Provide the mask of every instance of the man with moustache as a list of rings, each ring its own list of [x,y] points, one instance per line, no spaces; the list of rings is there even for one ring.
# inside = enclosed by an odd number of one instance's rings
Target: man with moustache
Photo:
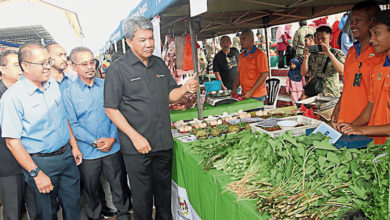
[[[67,58],[67,54],[65,50],[62,46],[55,42],[51,42],[47,44],[46,43],[45,47],[47,50],[51,59],[52,59],[54,63],[50,71],[51,75],[58,83],[62,92],[66,89],[71,85],[72,81],[76,79],[73,75],[68,74],[64,72],[67,68],[68,67]]]
[[[29,211],[29,216],[31,220],[36,220],[35,209],[33,198],[27,194],[23,173],[21,168],[9,150],[6,145],[5,138],[0,138],[0,160],[2,164],[0,167],[0,195],[3,201],[3,218],[10,220],[17,220],[22,218],[22,212],[24,204],[23,201],[26,201],[26,204]],[[4,92],[11,86],[18,81],[22,73],[18,61],[17,51],[7,50],[0,54],[0,73],[1,77],[0,84],[0,99]],[[1,127],[0,132],[1,134]]]
[[[2,127],[2,137],[6,139],[6,145],[17,161],[24,169],[25,180],[34,194],[38,219],[43,220],[57,219],[57,200],[61,204],[63,212],[63,218],[67,220],[74,220],[81,219],[80,189],[79,172],[77,167],[82,161],[82,156],[68,123],[58,83],[50,75],[50,68],[54,63],[50,58],[48,53],[42,45],[35,43],[26,43],[21,46],[18,53],[18,58],[23,74],[19,81],[7,90],[0,101],[0,123]]]
[[[213,70],[215,74],[216,78],[222,82],[221,86],[223,90],[227,89],[232,90],[233,88],[234,81],[236,77],[238,70],[238,65],[239,51],[235,48],[231,48],[231,42],[230,37],[226,36],[222,36],[220,42],[222,50],[215,55],[213,62]]]
[[[103,172],[109,183],[112,192],[113,202],[118,211],[116,219],[121,220],[127,220],[130,218],[128,211],[130,205],[126,174],[117,136],[117,127],[110,120],[105,113],[103,105],[103,94],[104,80],[95,77],[95,60],[91,50],[84,47],[77,47],[72,50],[70,54],[73,69],[77,72],[79,77],[74,82],[63,94],[68,119],[84,158],[83,162],[79,167],[81,177],[84,187],[84,192],[86,203],[85,208],[89,219],[102,219],[101,213],[104,203],[99,199],[101,195],[100,182],[100,176]]]
[[[254,45],[254,34],[251,29],[247,29],[242,32],[240,36],[240,40],[243,51],[240,55],[239,62],[238,73],[235,80],[233,90],[233,94],[235,93],[239,85],[241,85],[243,94],[243,98],[252,98],[264,102],[267,94],[265,83],[267,77],[268,69],[268,63],[266,54]]]
[[[76,75],[65,72],[68,70],[68,66],[73,70],[72,66],[68,65],[68,59],[67,54],[64,48],[56,42],[51,42],[47,44],[46,43],[45,47],[49,54],[51,59],[54,60],[54,64],[50,70],[51,76],[56,80],[60,87],[62,93],[71,86],[72,82],[78,78],[76,72]],[[114,217],[116,214],[116,212],[107,206],[104,192],[103,187],[99,181],[98,184],[100,194],[99,198],[101,199],[102,203],[102,215],[106,217]],[[83,188],[81,185],[81,191]]]
[[[104,105],[107,115],[115,124],[119,130],[118,136],[121,144],[121,150],[129,177],[133,200],[134,218],[138,220],[152,220],[153,200],[156,207],[156,219],[172,220],[171,205],[171,190],[173,146],[173,140],[170,125],[169,103],[175,102],[182,98],[187,92],[195,93],[200,83],[193,77],[189,78],[184,85],[178,87],[169,70],[162,59],[152,55],[154,50],[153,26],[150,20],[144,17],[132,17],[124,22],[124,30],[127,44],[131,47],[129,51],[110,65],[105,81],[104,94]]]

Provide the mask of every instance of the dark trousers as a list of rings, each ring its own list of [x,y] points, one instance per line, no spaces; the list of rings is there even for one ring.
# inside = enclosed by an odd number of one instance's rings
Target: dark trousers
[[[110,185],[113,202],[117,210],[118,214],[116,218],[119,220],[128,220],[130,217],[128,210],[130,205],[129,190],[126,179],[125,169],[122,156],[120,152],[97,159],[85,160],[82,163],[79,168],[82,180],[83,180],[86,203],[85,209],[89,218],[99,218],[102,207],[101,196],[103,192],[101,191],[100,174],[103,172]]]
[[[278,60],[278,68],[284,68],[285,65],[284,60],[285,55],[285,51],[277,51],[278,53],[278,57],[279,55]]]
[[[30,220],[37,220],[35,204],[34,198],[31,192],[25,185],[26,185],[23,174],[15,175],[0,177],[0,197],[2,198],[3,206],[3,220],[18,220],[22,218],[23,211],[25,210],[24,205],[27,207],[28,213]]]
[[[132,191],[134,218],[136,220],[152,220],[152,216],[153,196],[156,209],[156,220],[172,220],[171,205],[171,188],[172,166],[172,150],[168,150],[166,151],[153,152],[145,155],[137,154],[139,155],[123,155]]]
[[[53,191],[47,194],[43,194],[39,192],[32,177],[25,171],[24,172],[25,179],[28,185],[34,194],[37,214],[39,220],[50,220],[57,219],[58,203],[59,203],[63,211],[62,215],[64,220],[81,220],[80,186],[80,177],[78,169],[71,151],[71,147],[69,145],[65,152],[60,155],[45,157],[32,156],[32,158],[37,165],[50,179],[54,187]]]

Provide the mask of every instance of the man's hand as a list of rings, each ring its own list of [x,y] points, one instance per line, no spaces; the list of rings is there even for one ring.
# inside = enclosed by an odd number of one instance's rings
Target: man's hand
[[[253,93],[253,91],[252,93],[249,89],[249,91],[243,93],[243,94],[242,98],[247,99],[251,98],[251,97]]]
[[[330,56],[331,52],[329,46],[328,46],[324,43],[319,44],[322,46],[322,52],[319,52],[319,54],[324,54],[328,56]]]
[[[187,92],[194,93],[196,92],[199,86],[199,82],[196,77],[197,77],[196,74],[194,76],[187,80],[185,84],[184,85],[187,90]]]
[[[304,54],[302,55],[304,55],[304,59],[308,59],[310,57],[310,53],[308,47],[305,46],[304,50]]]
[[[338,123],[340,124],[339,129],[340,127],[340,132],[346,135],[364,135],[364,127],[366,126],[355,126],[351,124],[345,123]]]
[[[81,164],[82,162],[83,157],[81,152],[80,152],[79,148],[72,148],[72,153],[75,160],[77,166]]]
[[[150,152],[152,150],[150,145],[147,139],[142,136],[143,135],[138,134],[135,138],[131,139],[131,140],[133,143],[138,152],[142,154],[146,154]]]
[[[112,148],[113,144],[115,143],[116,139],[111,137],[102,137],[97,140],[97,149],[103,152],[109,152]]]
[[[34,180],[37,188],[39,192],[43,194],[47,194],[51,192],[54,188],[50,179],[46,174],[45,175],[41,169],[36,177],[34,177]]]

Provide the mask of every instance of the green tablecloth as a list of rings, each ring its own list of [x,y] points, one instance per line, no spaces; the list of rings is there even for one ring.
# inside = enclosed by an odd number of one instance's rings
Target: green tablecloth
[[[244,111],[263,107],[263,102],[252,99],[248,99],[230,104],[219,105],[214,107],[206,103],[205,102],[204,107],[202,113],[202,117],[206,117],[210,115],[219,115],[223,113],[224,112],[232,113],[237,112],[240,110]],[[171,119],[172,121],[185,120],[190,120],[198,117],[198,109],[196,108],[192,108],[192,109],[171,111],[170,113]]]
[[[239,199],[236,194],[226,190],[226,186],[233,181],[229,177],[222,172],[214,169],[207,172],[204,172],[200,165],[198,164],[201,159],[200,156],[192,154],[189,149],[188,144],[175,139],[174,154],[172,171],[172,178],[179,186],[185,188],[187,191],[188,197],[192,206],[202,220],[241,220],[264,219],[268,219],[264,216],[260,216],[256,209],[254,200]]]

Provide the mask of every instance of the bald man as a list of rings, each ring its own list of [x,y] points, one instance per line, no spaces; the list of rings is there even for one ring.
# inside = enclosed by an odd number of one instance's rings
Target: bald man
[[[233,89],[233,94],[235,94],[237,89],[240,84],[242,88],[243,99],[244,98],[246,99],[251,98],[264,102],[267,94],[265,83],[267,77],[268,69],[268,62],[266,54],[255,46],[254,41],[254,33],[249,29],[243,31],[240,36],[240,41],[243,51],[240,55],[239,59],[238,74],[237,74]]]

